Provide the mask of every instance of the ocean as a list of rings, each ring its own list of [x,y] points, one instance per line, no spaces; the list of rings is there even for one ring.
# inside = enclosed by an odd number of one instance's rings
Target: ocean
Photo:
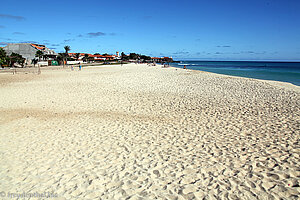
[[[273,80],[277,81],[288,82],[298,86],[300,86],[300,62],[274,62],[268,61],[270,62],[250,61],[180,61],[180,63],[171,63],[171,66],[176,67],[183,68],[184,64],[189,69],[198,70],[228,75],[244,77],[259,79],[268,80]]]

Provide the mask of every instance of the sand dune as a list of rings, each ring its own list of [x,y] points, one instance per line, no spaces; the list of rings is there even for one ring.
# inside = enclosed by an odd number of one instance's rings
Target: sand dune
[[[53,70],[43,70],[41,75],[16,75],[0,74],[0,192],[20,194],[24,192],[29,193],[51,192],[57,194],[57,199],[289,199],[299,199],[300,157],[299,143],[300,129],[300,91],[299,87],[288,84],[228,76],[202,72],[171,68],[151,67],[144,65],[129,64],[122,66],[89,67],[79,71],[67,69]]]

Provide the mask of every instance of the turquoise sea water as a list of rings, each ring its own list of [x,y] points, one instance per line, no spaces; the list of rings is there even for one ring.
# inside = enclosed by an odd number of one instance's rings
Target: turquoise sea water
[[[252,78],[259,79],[280,81],[287,82],[300,86],[300,62],[271,62],[249,61],[182,61],[179,63],[172,63],[171,65],[175,67],[183,68],[184,64],[189,69],[205,71],[222,74]]]

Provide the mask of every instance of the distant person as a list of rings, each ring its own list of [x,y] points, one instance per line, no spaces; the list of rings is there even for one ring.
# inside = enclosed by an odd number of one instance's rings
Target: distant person
[[[184,65],[183,69],[186,69],[186,65]]]
[[[79,70],[80,72],[82,67],[80,63],[79,68]]]

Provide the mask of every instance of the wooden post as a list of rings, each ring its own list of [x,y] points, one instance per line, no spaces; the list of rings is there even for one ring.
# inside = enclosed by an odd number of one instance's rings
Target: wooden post
[[[41,73],[40,65],[38,63],[38,75],[42,74]]]

